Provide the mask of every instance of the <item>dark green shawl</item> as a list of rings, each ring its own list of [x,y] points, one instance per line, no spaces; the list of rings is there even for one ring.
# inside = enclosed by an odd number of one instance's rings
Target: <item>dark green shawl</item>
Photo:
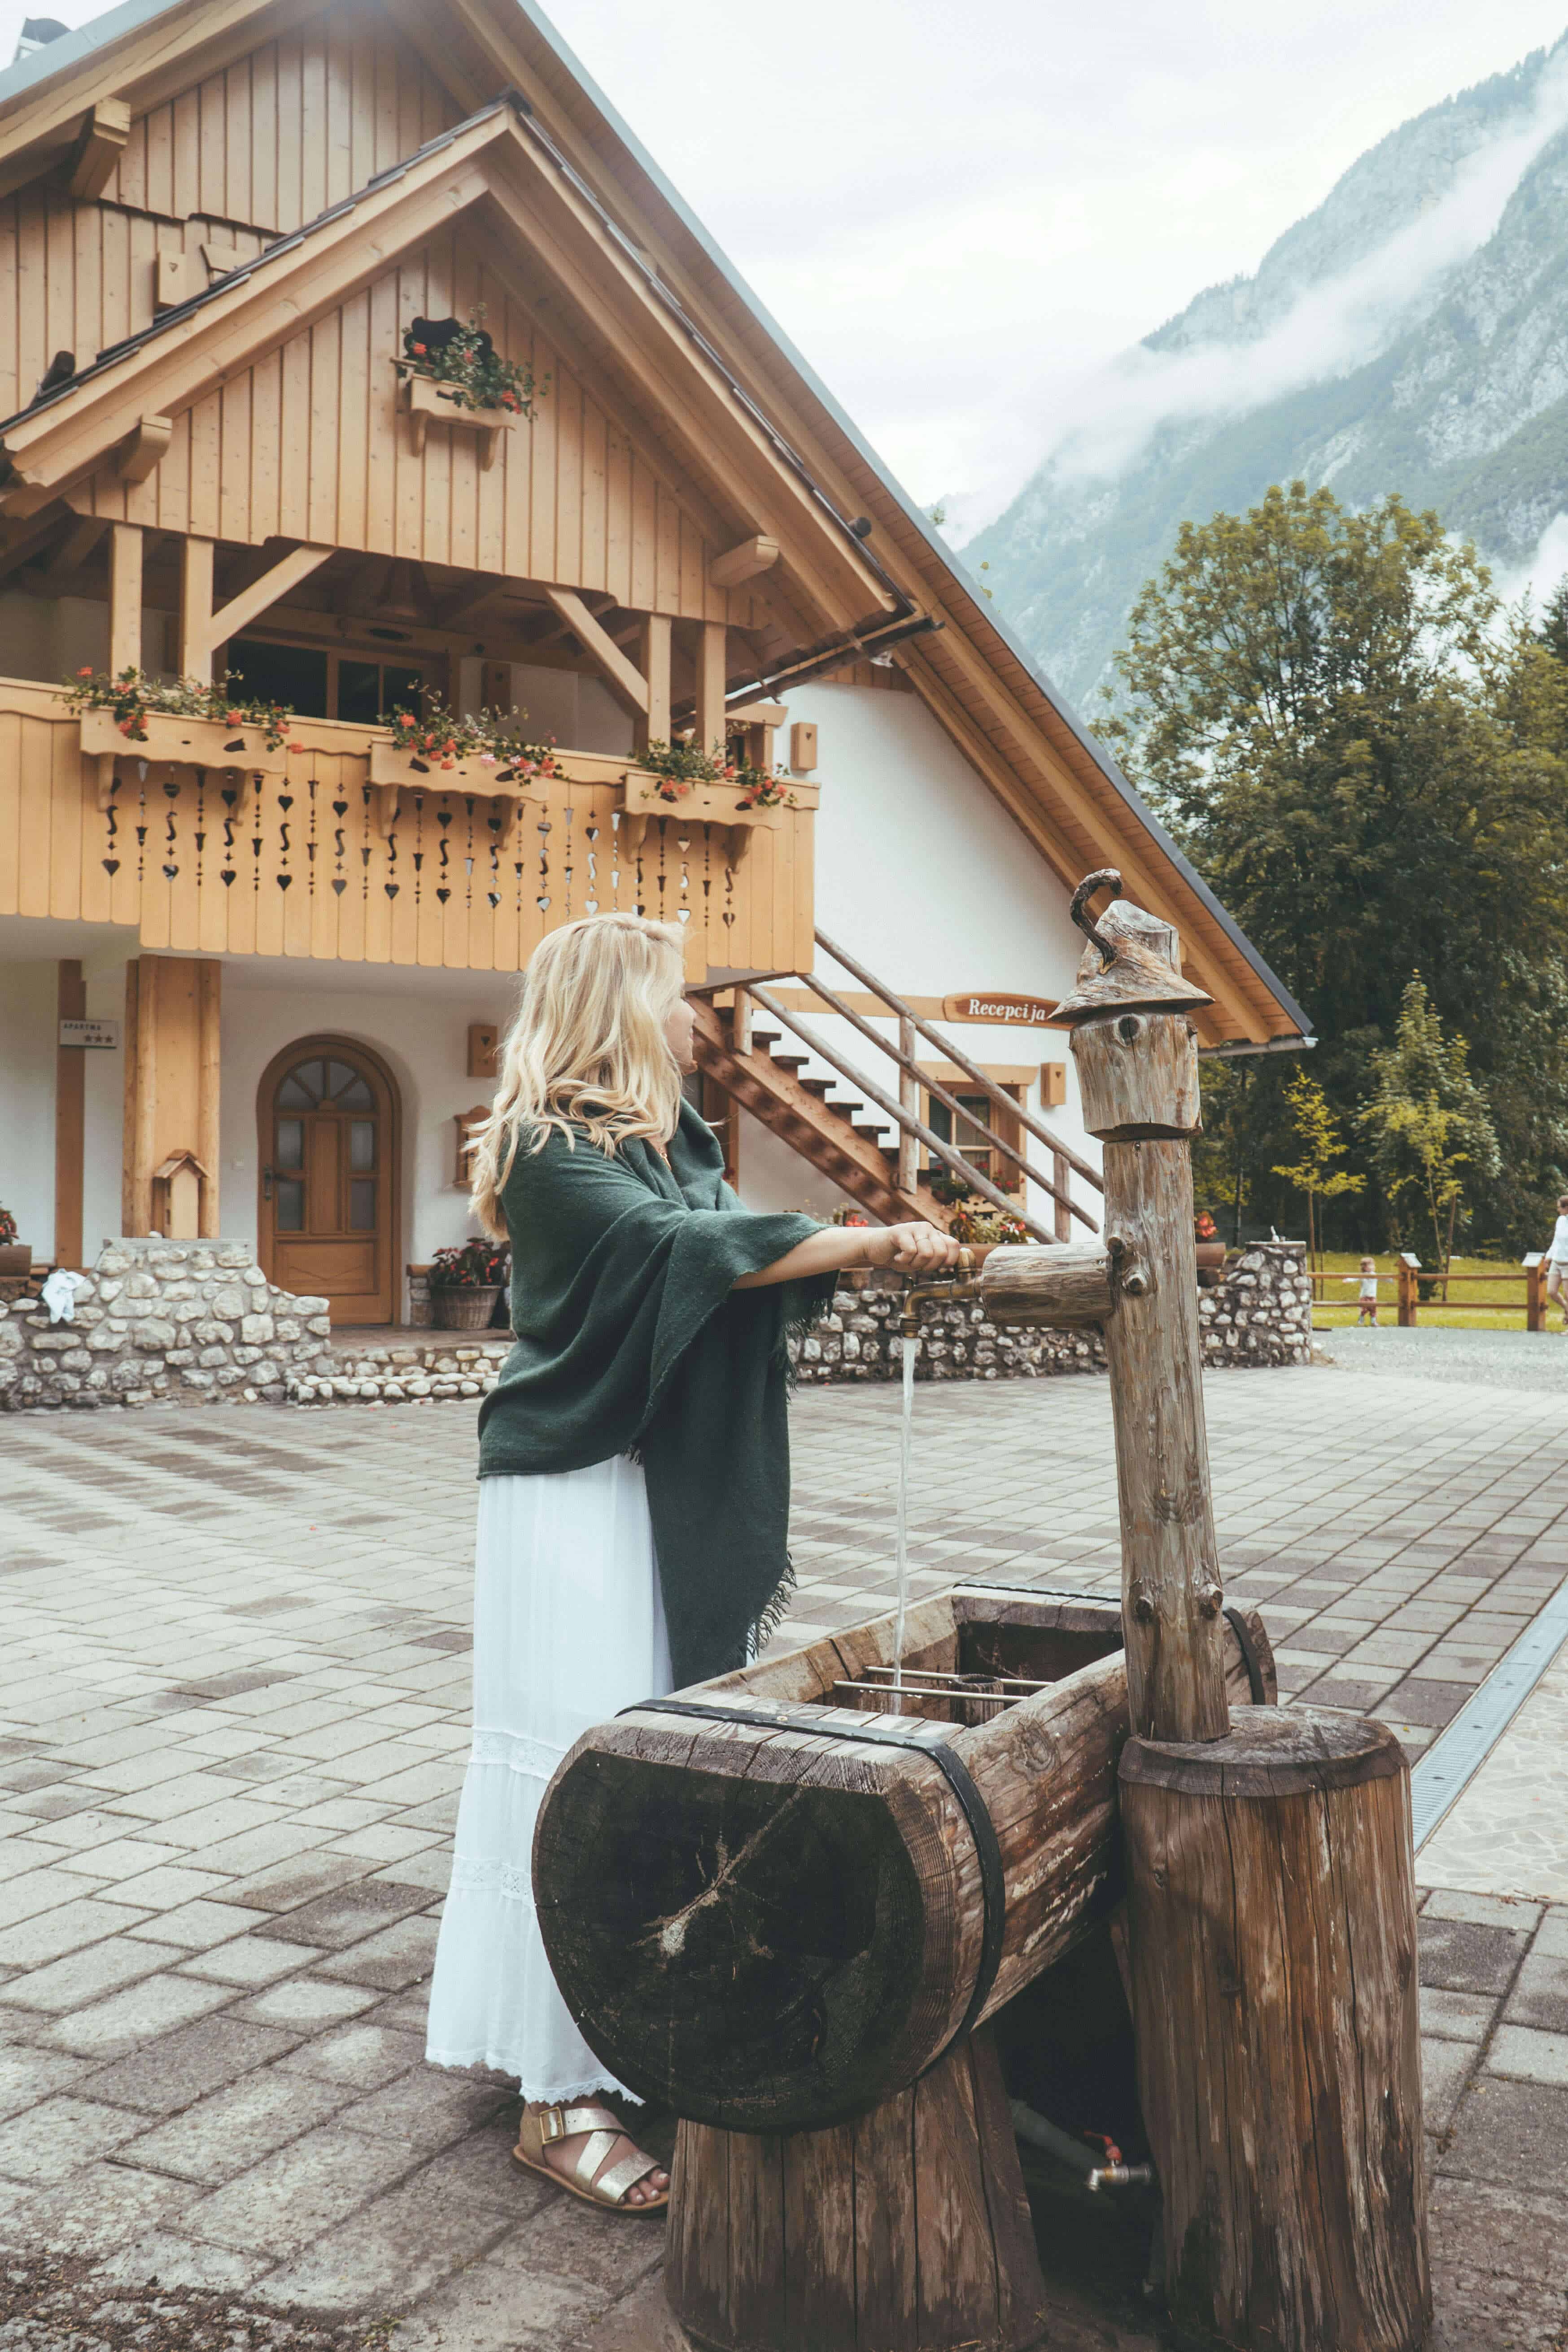
[[[636,1139],[608,1158],[579,1132],[571,1142],[555,1131],[538,1153],[518,1150],[502,1196],[512,1251],[511,1319],[518,1342],[480,1412],[479,1475],[568,1472],[635,1450],[642,1460],[677,1685],[702,1679],[743,1663],[749,1633],[789,1591],[785,1329],[826,1307],[834,1278],[733,1293],[735,1278],[772,1263],[819,1228],[805,1215],[748,1213],[722,1181],[722,1155],[709,1128],[685,1103],[667,1165],[648,1145]]]

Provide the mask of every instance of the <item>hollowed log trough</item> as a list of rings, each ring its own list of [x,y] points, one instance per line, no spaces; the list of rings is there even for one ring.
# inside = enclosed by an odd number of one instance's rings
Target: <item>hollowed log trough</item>
[[[1130,1722],[1118,1601],[973,1587],[934,1597],[909,1612],[902,1715],[888,1713],[894,1619],[888,1616],[623,1716],[587,1733],[563,1761],[545,1797],[535,1838],[534,1883],[542,1931],[557,1983],[592,2047],[619,2080],[644,2098],[693,2121],[739,2134],[822,2132],[900,2095],[1107,1914],[1121,1894],[1116,1769]],[[1275,1702],[1273,1654],[1256,1612],[1230,1611],[1225,1627],[1227,1686],[1237,1704]]]

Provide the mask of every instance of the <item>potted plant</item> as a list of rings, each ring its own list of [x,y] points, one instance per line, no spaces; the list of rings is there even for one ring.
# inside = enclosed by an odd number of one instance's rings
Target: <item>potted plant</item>
[[[0,1206],[0,1276],[11,1276],[30,1275],[32,1254],[30,1245],[17,1241],[17,1223],[13,1213]]]
[[[417,319],[403,332],[403,356],[394,362],[414,429],[416,454],[423,452],[426,426],[431,420],[475,427],[481,435],[480,464],[487,471],[492,466],[501,432],[522,419],[531,422],[549,380],[537,384],[530,366],[499,357],[483,322],[483,307],[465,324],[453,318],[437,321]]]
[[[435,1252],[430,1263],[428,1283],[435,1324],[441,1328],[477,1331],[488,1328],[510,1272],[508,1249],[480,1238]]]
[[[1219,1238],[1216,1224],[1211,1213],[1205,1210],[1198,1213],[1194,1219],[1195,1256],[1198,1286],[1204,1288],[1217,1286],[1222,1278],[1226,1255],[1226,1244]]]

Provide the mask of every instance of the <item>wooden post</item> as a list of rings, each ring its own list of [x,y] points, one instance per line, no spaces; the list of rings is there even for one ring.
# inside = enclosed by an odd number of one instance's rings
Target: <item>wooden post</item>
[[[210,960],[145,956],[128,964],[125,1044],[126,1076],[122,1210],[126,1234],[145,1235],[153,1228],[153,1180],[172,1157],[184,1153],[202,1165],[196,1234],[214,1239],[219,1233],[219,1035],[221,965]]]
[[[182,541],[179,614],[179,675],[205,684],[212,681],[213,656],[212,631],[215,569],[215,549],[213,541],[187,536]]]
[[[1196,1050],[1187,1010],[1209,1000],[1181,979],[1173,931],[1120,899],[1093,931],[1074,992],[1058,1010],[1069,1022],[1087,1127],[1104,1142],[1105,1236],[1115,1271],[1116,1309],[1105,1325],[1115,1427],[1123,1554],[1123,1613],[1133,1730],[1164,1740],[1218,1740],[1229,1727],[1224,1680],[1222,1601],[1202,1392],[1190,1140],[1200,1121]],[[1083,885],[1073,900],[1076,919],[1090,885]]]
[[[1052,1154],[1052,1180],[1057,1196],[1053,1202],[1055,1237],[1058,1242],[1067,1243],[1071,1239],[1071,1213],[1068,1205],[1069,1180],[1068,1165],[1064,1156],[1058,1152]]]
[[[1419,1288],[1416,1277],[1419,1270],[1419,1261],[1410,1252],[1401,1252],[1398,1265],[1397,1319],[1400,1328],[1412,1328],[1417,1325],[1419,1307]]]
[[[142,667],[142,532],[137,526],[117,523],[111,527],[109,593],[110,672],[116,675],[126,669]]]
[[[801,2352],[880,2352],[897,2347],[1021,2352],[1046,2337],[1046,2295],[997,2055],[989,2028],[961,2041],[910,2087],[854,2122],[784,2135],[744,2135],[684,2121],[677,2137],[665,2274],[670,2307],[695,2344],[732,2352],[801,2347]]]
[[[668,614],[651,614],[642,615],[639,634],[640,663],[648,698],[637,734],[638,747],[656,740],[668,741],[670,734],[671,668],[671,620]]]
[[[1542,1254],[1531,1253],[1524,1258],[1527,1287],[1527,1331],[1538,1332],[1545,1329],[1546,1299],[1544,1286],[1544,1262]]]
[[[919,1177],[919,1140],[912,1129],[900,1126],[898,1139],[897,1187],[902,1194],[913,1196]],[[900,1066],[899,1076],[899,1099],[901,1107],[917,1118],[920,1114],[920,1086],[915,1073]],[[912,1021],[901,1015],[899,1020],[899,1047],[905,1060],[913,1062],[916,1051],[916,1034]]]
[[[1174,932],[1120,900],[1094,925],[1085,908],[1107,872],[1080,884],[1072,914],[1091,940],[1061,1014],[1070,1021],[1088,1128],[1103,1138],[1111,1308],[1106,1321],[1121,1506],[1127,1676],[1134,1729],[1119,1762],[1140,2095],[1162,2187],[1167,2300],[1182,2347],[1254,2352],[1421,2352],[1429,2325],[1409,1766],[1384,1726],[1323,1714],[1228,1706],[1215,1642],[1223,1622],[1202,1407],[1189,1139],[1199,1120],[1195,1047],[1185,1011],[1205,1000],[1182,980]],[[1412,1276],[1401,1264],[1401,1322]]]
[[[695,737],[697,747],[703,751],[715,751],[722,761],[726,740],[725,694],[727,680],[727,628],[724,623],[706,622],[701,625],[696,661]]]
[[[79,1271],[82,1265],[85,1099],[85,1049],[58,1045],[57,1032],[56,1080],[54,1264]],[[80,961],[61,959],[58,966],[57,1008],[58,1021],[86,1018],[86,992]]]
[[[1168,2305],[1182,2345],[1255,2347],[1262,2352],[1420,2352],[1431,2312],[1427,2261],[1409,1767],[1387,1727],[1312,1709],[1238,1708],[1227,1740],[1205,1747],[1129,1740],[1120,1769],[1141,2104],[1159,2168],[1164,2212]]]

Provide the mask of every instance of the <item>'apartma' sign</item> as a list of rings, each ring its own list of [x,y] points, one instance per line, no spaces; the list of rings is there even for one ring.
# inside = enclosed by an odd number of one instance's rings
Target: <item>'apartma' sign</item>
[[[973,992],[943,998],[943,1018],[950,1021],[977,1023],[999,1023],[1018,1025],[1043,1025],[1050,1023],[1056,1009],[1056,1002],[1026,995]]]

